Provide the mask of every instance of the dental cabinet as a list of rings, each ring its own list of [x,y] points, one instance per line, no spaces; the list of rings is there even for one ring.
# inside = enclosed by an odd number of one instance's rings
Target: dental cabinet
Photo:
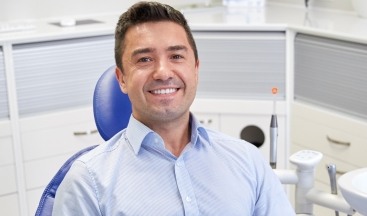
[[[17,127],[14,135],[18,140],[14,145],[18,152],[9,155],[17,155],[16,166],[18,174],[24,177],[11,182],[22,186],[18,189],[21,210],[27,209],[22,206],[28,206],[28,212],[19,212],[19,215],[33,215],[44,188],[59,168],[74,152],[87,146],[101,143],[102,141],[96,130],[91,106],[93,93],[95,84],[102,72],[110,65],[114,64],[114,56],[113,51],[114,41],[113,36],[111,34],[89,37],[80,37],[43,41],[15,43],[11,46],[12,71],[14,76],[13,84],[10,89],[16,97],[16,101],[10,101],[15,108],[11,117],[18,120],[12,123]],[[16,190],[11,192],[16,194]]]
[[[367,158],[365,154],[367,146],[367,90],[365,86],[367,79],[367,45],[359,43],[304,34],[297,34],[295,41],[294,101],[291,129],[291,151],[295,152],[301,149],[310,149],[322,152],[325,156],[316,171],[316,187],[325,191],[331,190],[326,166],[331,163],[336,165],[337,171],[337,177],[349,171],[367,166]],[[316,212],[320,215],[330,215],[334,213],[332,210],[316,207]]]
[[[185,12],[197,43],[201,62],[197,97],[191,109],[203,124],[240,138],[243,126],[255,125],[263,132],[264,146],[260,148],[266,158],[269,154],[268,144],[270,117],[273,111],[273,102],[275,98],[279,124],[278,157],[279,167],[286,167],[289,153],[301,149],[310,148],[323,152],[325,156],[323,164],[319,166],[316,174],[319,185],[329,191],[328,178],[324,163],[335,162],[341,172],[367,165],[365,158],[362,154],[366,148],[367,119],[364,112],[343,107],[342,97],[338,104],[325,104],[326,100],[307,95],[309,91],[296,84],[300,82],[306,85],[313,85],[310,81],[301,77],[308,76],[312,81],[313,75],[299,69],[303,67],[308,71],[308,64],[313,62],[307,59],[320,52],[322,46],[316,45],[302,61],[296,56],[305,53],[299,45],[303,46],[303,41],[315,41],[325,43],[329,51],[320,59],[332,57],[341,45],[346,52],[342,52],[340,59],[325,64],[325,66],[342,68],[341,64],[347,59],[353,63],[350,68],[355,68],[366,64],[366,57],[359,47],[367,45],[366,35],[362,32],[353,37],[344,32],[340,33],[345,28],[325,29],[325,25],[310,26],[310,20],[328,24],[325,17],[307,16],[307,23],[304,22],[305,9],[278,5],[267,5],[267,10],[242,13],[240,8],[230,12],[222,8],[199,12]],[[0,172],[3,180],[0,186],[0,209],[4,215],[33,215],[44,187],[62,164],[73,152],[86,146],[101,143],[102,140],[96,132],[91,105],[94,85],[101,73],[110,65],[114,64],[113,41],[113,33],[118,14],[92,17],[100,22],[96,24],[64,28],[49,24],[55,20],[47,21],[43,20],[35,21],[35,30],[21,33],[0,34]],[[337,13],[325,12],[337,20],[356,22],[355,17]],[[359,77],[359,69],[354,72],[350,84],[366,78]],[[350,146],[333,144],[329,141],[351,142]],[[279,87],[279,93],[274,97],[271,93],[271,87]],[[362,90],[359,97],[366,98],[366,90]],[[318,72],[320,76],[327,81],[329,77]],[[358,58],[350,57],[358,51]],[[346,89],[349,95],[358,96]],[[359,40],[359,44],[350,43],[355,40]],[[321,67],[323,62],[313,64]],[[334,39],[338,38],[336,49]],[[325,92],[334,90],[325,88]]]

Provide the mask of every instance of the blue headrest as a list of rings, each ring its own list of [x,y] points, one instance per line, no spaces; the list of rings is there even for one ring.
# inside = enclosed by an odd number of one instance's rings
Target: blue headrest
[[[99,79],[97,83],[94,91],[93,100],[93,109],[95,121],[98,130],[100,134],[104,140],[108,140],[122,129],[126,128],[131,114],[132,113],[130,100],[129,100],[128,96],[121,91],[118,81],[115,75],[115,70],[116,66],[112,66],[106,70]]]

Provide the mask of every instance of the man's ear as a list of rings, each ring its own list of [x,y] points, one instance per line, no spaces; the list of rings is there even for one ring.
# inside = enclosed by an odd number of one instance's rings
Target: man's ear
[[[199,75],[198,77],[199,71],[200,62],[198,59],[195,64],[195,70],[196,80],[198,83]]]
[[[116,77],[119,83],[120,88],[123,93],[127,94],[127,89],[126,84],[124,78],[125,80],[124,74],[123,76],[123,71],[118,67],[117,66],[115,71]]]

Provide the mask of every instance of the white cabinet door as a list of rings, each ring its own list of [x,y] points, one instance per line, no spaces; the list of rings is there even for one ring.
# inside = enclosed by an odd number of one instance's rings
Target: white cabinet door
[[[301,34],[297,34],[295,42],[295,72],[294,76],[295,80],[294,87],[296,100],[304,101],[350,115],[363,118],[367,121],[367,90],[366,86],[367,78],[367,45],[325,38]]]
[[[99,77],[109,66],[114,65],[114,39],[112,35],[91,37],[54,41],[20,44],[14,45],[13,49],[16,85],[18,100],[18,104],[20,116],[27,116],[43,112],[50,112],[55,110],[68,109],[72,107],[83,106],[92,104],[92,97],[95,85]]]
[[[232,99],[272,99],[271,89],[278,86],[279,92],[277,95],[278,99],[285,99],[285,85],[286,71],[285,67],[286,63],[285,32],[251,32],[199,31],[194,31],[193,34],[195,38],[199,54],[200,64],[199,76],[198,97],[203,98]]]

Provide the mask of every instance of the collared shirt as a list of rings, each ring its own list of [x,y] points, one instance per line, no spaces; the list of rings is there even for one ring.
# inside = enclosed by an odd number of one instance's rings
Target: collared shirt
[[[253,215],[289,216],[295,214],[277,177],[265,161],[257,148],[242,140],[233,138],[218,132],[203,128],[192,115],[190,123],[192,130],[191,139],[179,157],[174,156],[171,152],[167,150],[161,137],[156,133],[131,116],[128,127],[117,134],[112,138],[76,160],[58,189],[54,205],[53,215],[86,215],[90,216],[95,215],[113,216],[117,215],[138,216],[152,215],[167,216],[194,216]]]

